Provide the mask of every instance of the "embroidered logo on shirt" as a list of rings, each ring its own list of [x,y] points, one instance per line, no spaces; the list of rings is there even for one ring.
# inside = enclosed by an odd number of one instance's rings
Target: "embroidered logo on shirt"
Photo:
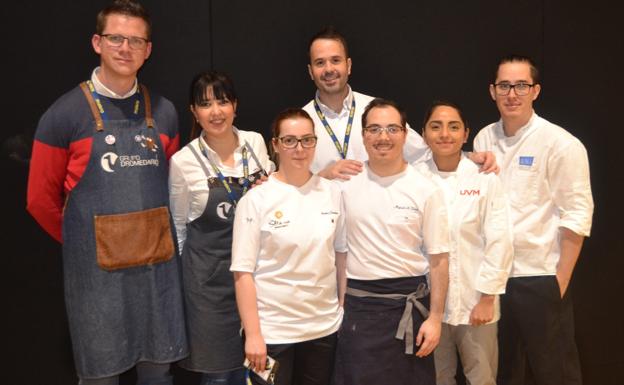
[[[532,156],[520,156],[519,159],[519,165],[522,166],[531,166],[533,165],[534,157]]]
[[[480,190],[468,189],[463,189],[465,190],[460,190],[460,195],[477,196],[481,195],[480,194]]]
[[[277,210],[274,214],[275,219],[270,219],[268,224],[270,227],[274,229],[286,227],[290,224],[290,220],[280,220],[283,218],[284,214],[279,210]]]

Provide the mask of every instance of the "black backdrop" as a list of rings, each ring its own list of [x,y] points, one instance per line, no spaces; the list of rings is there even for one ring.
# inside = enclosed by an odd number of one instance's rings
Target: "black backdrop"
[[[586,385],[623,385],[624,379],[624,327],[622,263],[624,251],[618,218],[624,213],[620,196],[623,178],[616,165],[624,161],[622,143],[622,76],[619,70],[623,58],[624,40],[616,2],[559,0],[403,1],[289,1],[145,0],[154,22],[154,50],[139,79],[171,99],[178,107],[183,144],[187,140],[190,123],[186,97],[189,80],[198,71],[211,68],[225,70],[233,77],[240,97],[236,126],[266,133],[271,120],[280,109],[304,105],[313,95],[314,87],[306,71],[308,38],[324,24],[333,24],[347,36],[353,61],[351,84],[356,91],[397,100],[406,108],[412,127],[419,127],[424,107],[434,98],[452,99],[463,105],[474,132],[498,116],[486,90],[498,56],[511,52],[533,55],[542,71],[542,92],[535,106],[537,113],[569,130],[586,144],[590,158],[595,206],[593,234],[586,242],[571,285],[575,301],[577,337]],[[76,382],[63,303],[60,249],[24,211],[28,164],[20,159],[26,153],[39,117],[56,98],[89,76],[98,59],[89,46],[97,12],[108,1],[56,1],[3,3],[2,44],[2,106],[3,116],[1,169],[9,186],[2,189],[4,215],[2,273],[3,376],[7,384],[70,384]],[[176,370],[178,384],[195,383],[193,376]]]

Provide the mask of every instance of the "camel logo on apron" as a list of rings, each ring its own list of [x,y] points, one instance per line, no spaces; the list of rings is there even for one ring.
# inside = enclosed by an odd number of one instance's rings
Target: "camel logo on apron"
[[[118,158],[118,155],[112,152],[107,152],[102,156],[101,161],[101,165],[104,171],[111,173],[114,172],[113,167]]]
[[[219,217],[225,220],[226,220],[231,216],[232,204],[228,202],[222,202],[217,205],[216,212]]]

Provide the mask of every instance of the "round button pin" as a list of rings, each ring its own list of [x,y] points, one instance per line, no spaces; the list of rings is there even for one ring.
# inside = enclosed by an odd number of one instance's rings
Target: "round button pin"
[[[105,142],[109,145],[113,145],[115,143],[116,139],[114,136],[109,134],[105,138]]]

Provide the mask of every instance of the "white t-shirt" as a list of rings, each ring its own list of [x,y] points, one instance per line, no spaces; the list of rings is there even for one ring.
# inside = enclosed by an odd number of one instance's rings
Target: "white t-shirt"
[[[512,231],[508,205],[501,182],[495,174],[480,173],[477,165],[463,155],[455,172],[440,172],[432,159],[418,165],[417,169],[444,189],[448,209],[451,240],[449,259],[449,283],[443,322],[453,325],[469,324],[471,311],[478,302],[482,293],[495,295],[504,293],[513,258]],[[497,297],[495,303],[495,318],[490,322],[496,322],[501,317]]]
[[[589,236],[592,222],[593,204],[589,175],[589,167],[587,153],[582,143],[562,128],[545,120],[534,113],[529,122],[513,136],[508,137],[504,134],[502,121],[491,124],[481,130],[474,140],[475,151],[493,151],[502,170],[500,176],[510,202],[512,222],[514,226],[514,262],[511,276],[516,277],[526,276],[555,275],[560,255],[559,227],[565,227],[583,236]]]
[[[170,202],[170,208],[177,234],[179,248],[181,253],[186,239],[186,226],[201,215],[204,211],[208,201],[209,193],[208,180],[205,172],[190,149],[185,146],[172,156],[170,160],[169,186]],[[229,167],[223,164],[220,158],[207,144],[200,136],[189,143],[195,149],[212,175],[213,171],[208,161],[202,153],[198,143],[201,139],[209,157],[219,169],[224,176],[243,176],[243,161],[242,152],[245,141],[249,143],[261,165],[258,165],[252,156],[248,154],[249,173],[253,174],[261,168],[269,172],[274,169],[274,165],[269,159],[263,137],[258,133],[250,131],[239,130],[234,127],[234,131],[239,139],[239,145],[234,151],[234,167]]]
[[[343,108],[338,114],[318,100],[318,90],[315,97],[323,114],[339,142],[343,146],[350,111],[353,99],[355,98],[355,110],[347,153],[347,159],[366,161],[368,156],[363,143],[362,132],[362,115],[366,106],[375,98],[359,93],[353,92],[349,86],[349,93],[343,102]],[[342,159],[331,137],[325,128],[314,107],[314,99],[307,104],[303,108],[313,119],[315,126],[315,132],[318,138],[314,160],[310,168],[313,173],[317,173],[336,161]],[[430,154],[429,149],[419,134],[408,126],[407,135],[404,147],[404,158],[410,163],[416,163],[426,159]]]
[[[447,211],[442,190],[431,181],[409,165],[401,173],[386,177],[377,176],[370,169],[366,161],[364,171],[341,184],[347,233],[338,243],[341,249],[348,244],[347,265],[346,272],[349,279],[371,280],[426,275],[429,271],[429,263],[427,255],[449,252],[449,239]]]
[[[341,208],[341,195],[336,183],[314,175],[304,186],[296,187],[282,182],[272,176],[260,186],[255,187],[242,198],[237,207],[234,224],[231,271],[253,273],[257,294],[258,310],[262,334],[268,344],[294,343],[324,337],[338,330],[342,320],[342,309],[338,305],[334,242],[337,233],[343,230],[344,224]]]

